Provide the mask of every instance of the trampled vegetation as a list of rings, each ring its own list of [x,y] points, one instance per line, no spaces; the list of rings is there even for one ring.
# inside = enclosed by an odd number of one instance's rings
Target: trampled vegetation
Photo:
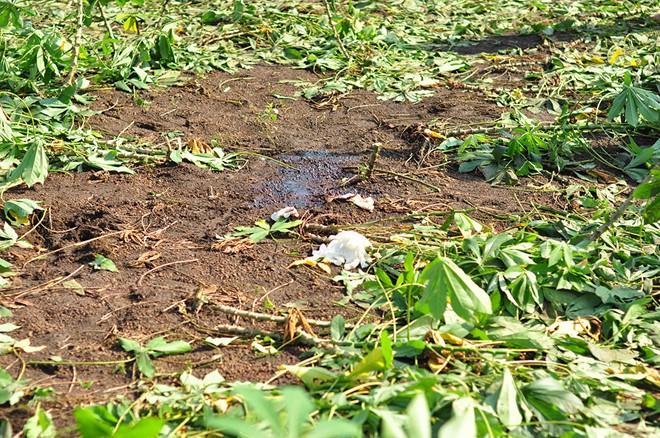
[[[194,342],[157,335],[145,342],[120,337],[117,342],[126,359],[108,365],[135,376],[135,399],[74,409],[75,428],[62,429],[41,405],[56,389],[22,379],[23,375],[0,370],[0,401],[7,406],[27,405],[33,414],[24,426],[25,436],[47,437],[76,430],[84,437],[208,436],[289,437],[371,436],[396,437],[558,436],[583,437],[655,436],[660,433],[660,306],[658,299],[660,224],[660,21],[650,18],[660,12],[656,1],[415,1],[226,1],[76,0],[72,2],[0,0],[0,152],[3,193],[45,182],[49,173],[100,170],[134,174],[136,165],[190,162],[213,171],[236,168],[255,154],[195,142],[176,148],[140,143],[125,137],[106,138],[83,124],[96,90],[111,87],[133,94],[136,105],[143,105],[141,90],[183,83],[185,71],[203,74],[215,69],[233,73],[257,63],[277,63],[320,73],[317,83],[296,83],[301,97],[319,105],[361,88],[386,99],[418,103],[440,88],[477,91],[507,111],[487,125],[454,125],[440,116],[416,130],[413,138],[424,146],[424,157],[443,156],[461,172],[477,173],[492,184],[515,185],[534,175],[548,178],[548,186],[574,208],[564,211],[544,207],[519,215],[496,215],[507,227],[498,231],[464,211],[435,211],[406,215],[407,227],[361,226],[359,231],[376,242],[362,268],[341,270],[332,280],[345,285],[345,304],[364,312],[355,320],[308,321],[300,311],[288,311],[284,335],[249,332],[216,333],[203,341],[220,349],[242,336],[268,355],[293,342],[306,345],[305,357],[282,370],[300,378],[299,387],[227,381],[216,370],[204,375],[185,366],[175,373],[159,373],[158,358],[190,352]],[[0,249],[29,247],[29,231],[43,210],[31,199],[4,200],[5,225],[0,234]],[[221,237],[222,244],[260,245],[264,239],[295,239],[304,223],[293,216],[272,221],[252,217],[238,232]],[[2,353],[15,356],[26,367],[42,364],[25,359],[36,347],[13,337],[12,311],[0,306]],[[0,259],[0,282],[8,288],[20,268]],[[117,270],[114,261],[100,254],[92,263],[95,270]],[[259,119],[266,128],[277,121],[278,113],[271,105]],[[291,269],[331,269],[320,260],[306,260]],[[502,69],[517,80],[493,81],[489,73]],[[362,165],[357,177],[369,179],[374,163]],[[86,366],[54,357],[47,364]],[[246,312],[243,317],[269,318],[265,313]],[[5,431],[12,429],[12,418],[1,420]]]

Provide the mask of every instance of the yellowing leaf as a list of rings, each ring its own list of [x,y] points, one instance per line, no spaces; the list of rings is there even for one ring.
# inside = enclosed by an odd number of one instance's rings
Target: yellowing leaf
[[[615,63],[616,59],[620,56],[624,49],[620,48],[613,53],[609,60],[609,64],[612,65]]]
[[[385,360],[383,354],[382,348],[376,348],[363,358],[348,376],[348,377],[352,378],[356,378],[373,371],[379,371],[385,369]]]
[[[136,18],[131,16],[132,17],[128,17],[124,23],[124,30],[132,32],[138,33],[137,21]]]
[[[26,353],[32,353],[40,351],[46,348],[46,346],[44,346],[34,347],[29,344],[31,343],[29,338],[27,338],[16,342],[13,346],[14,348],[23,350]]]
[[[424,129],[423,133],[430,137],[440,139],[445,139],[446,137],[441,134],[436,132],[429,129]]]
[[[287,268],[291,268],[291,267],[304,265],[312,267],[316,267],[328,274],[332,274],[331,268],[325,258],[318,262],[316,260],[309,258],[297,260],[288,265]]]

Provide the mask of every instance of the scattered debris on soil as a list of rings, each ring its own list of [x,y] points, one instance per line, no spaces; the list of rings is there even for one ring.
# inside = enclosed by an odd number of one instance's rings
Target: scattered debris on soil
[[[437,156],[424,157],[409,131],[435,118],[454,124],[497,119],[503,110],[471,91],[438,89],[436,96],[416,105],[379,100],[376,95],[359,91],[319,105],[296,96],[295,80],[314,78],[310,72],[264,65],[232,76],[220,72],[189,79],[183,86],[140,92],[140,107],[131,95],[116,91],[98,91],[94,107],[101,112],[88,120],[89,126],[109,137],[122,135],[159,145],[200,139],[231,151],[247,151],[262,155],[250,156],[242,169],[214,172],[187,164],[137,168],[137,175],[110,174],[102,171],[51,175],[43,186],[11,190],[6,197],[25,197],[43,202],[44,212],[27,235],[34,249],[10,248],[4,255],[23,271],[2,294],[2,304],[14,312],[13,322],[23,327],[17,334],[44,348],[23,359],[48,364],[28,367],[22,375],[36,384],[47,384],[68,395],[44,404],[58,414],[60,426],[73,422],[69,409],[79,404],[98,403],[121,392],[133,398],[133,374],[123,369],[127,354],[116,345],[119,336],[143,341],[158,335],[195,342],[191,353],[157,360],[158,368],[165,372],[186,367],[216,369],[227,379],[283,383],[293,381],[291,375],[278,373],[278,365],[296,363],[306,347],[287,344],[274,356],[266,345],[256,349],[252,342],[238,340],[221,349],[203,342],[206,337],[225,335],[234,324],[273,334],[283,334],[282,325],[249,319],[219,309],[225,308],[280,315],[295,307],[308,318],[327,320],[340,313],[349,321],[364,311],[334,304],[343,297],[343,286],[332,284],[332,276],[306,266],[287,267],[295,260],[309,256],[317,245],[340,227],[349,228],[379,222],[406,227],[413,212],[465,210],[498,231],[510,226],[509,212],[531,213],[540,205],[563,209],[564,201],[532,177],[516,188],[493,187],[475,175],[458,173],[455,164]],[[273,238],[230,251],[217,251],[215,236],[233,232],[235,226],[248,225],[287,205],[295,207],[302,217],[301,239]],[[347,202],[326,201],[349,191],[374,199],[373,212]],[[354,178],[369,162],[375,142],[382,145],[370,179]],[[95,270],[90,264],[98,254],[114,261],[118,272]],[[0,361],[10,371],[22,366],[13,355],[3,355]],[[4,407],[4,416],[21,417],[21,408]],[[278,117],[260,117],[275,107]],[[71,279],[77,281],[78,288],[67,287]]]

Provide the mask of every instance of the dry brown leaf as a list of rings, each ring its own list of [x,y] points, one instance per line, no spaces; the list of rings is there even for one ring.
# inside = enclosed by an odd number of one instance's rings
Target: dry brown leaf
[[[301,328],[303,331],[312,336],[315,336],[313,330],[300,310],[296,308],[292,308],[290,312],[285,323],[284,333],[284,337],[285,341],[293,340],[296,336],[298,328]]]
[[[162,254],[156,251],[148,251],[141,254],[137,259],[132,261],[127,264],[132,267],[142,267],[149,263],[150,263],[160,258]]]
[[[430,370],[436,374],[441,372],[448,364],[451,357],[451,353],[447,351],[442,351],[442,353],[430,348],[424,349],[424,355],[427,359],[427,364]],[[441,334],[438,331],[432,330],[426,334],[425,339],[426,342],[442,346],[445,346],[446,344]]]
[[[234,254],[250,249],[256,244],[248,238],[234,238],[214,243],[211,247],[212,250],[222,251],[223,253],[230,254]]]
[[[601,170],[592,169],[587,171],[588,174],[594,177],[600,181],[609,184],[614,184],[618,182],[618,178],[612,174]]]
[[[212,154],[212,148],[201,140],[197,138],[192,139],[187,143],[192,153],[197,154]]]

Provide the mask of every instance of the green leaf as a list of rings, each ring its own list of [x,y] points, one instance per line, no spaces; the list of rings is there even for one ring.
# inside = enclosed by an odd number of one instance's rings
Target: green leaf
[[[600,361],[608,363],[612,362],[629,363],[639,355],[635,352],[630,350],[622,349],[611,349],[595,344],[590,343],[588,346],[589,350],[594,357]]]
[[[643,215],[645,223],[650,224],[660,221],[660,195],[646,205],[644,211]]]
[[[78,432],[82,438],[96,438],[111,437],[114,429],[115,428],[97,414],[94,408],[79,408],[81,407],[75,409],[73,414],[77,424]]]
[[[461,438],[476,437],[477,433],[475,421],[474,404],[474,400],[469,397],[464,397],[456,400],[452,403],[452,416],[440,429],[437,436],[439,438]]]
[[[345,327],[345,321],[342,315],[336,315],[331,322],[331,338],[335,341],[341,340],[344,335]]]
[[[635,128],[639,123],[639,116],[651,123],[657,123],[660,119],[660,96],[650,91],[630,85],[626,85],[613,102],[607,116],[610,120],[618,116],[623,115],[625,121]]]
[[[43,147],[40,143],[34,142],[28,149],[21,163],[8,175],[7,180],[10,181],[15,181],[22,178],[26,185],[30,187],[37,183],[43,183],[48,175],[48,161]]]
[[[535,401],[541,401],[568,414],[574,414],[584,407],[582,401],[572,393],[566,390],[561,382],[549,377],[545,377],[535,381],[521,388],[527,400],[533,403]]]
[[[116,159],[117,151],[111,151],[102,156],[95,154],[91,154],[86,158],[84,162],[87,166],[111,172],[130,174],[135,174],[135,171],[126,166],[124,162]]]
[[[204,417],[202,422],[205,428],[219,431],[226,435],[239,437],[262,438],[273,438],[273,435],[265,431],[261,428],[249,423],[245,419],[234,418],[226,416],[214,416],[210,415]]]
[[[143,418],[134,424],[129,425],[129,424],[122,423],[117,430],[112,436],[112,438],[153,438],[158,437],[165,423],[163,419],[146,417],[148,418]]]
[[[409,438],[405,431],[403,427],[399,423],[388,411],[385,414],[381,416],[381,434],[382,438]]]
[[[373,371],[379,371],[385,369],[385,360],[383,356],[383,349],[379,347],[374,349],[367,354],[355,367],[350,373],[349,376],[351,378],[357,378],[363,375]]]
[[[480,287],[459,267],[451,259],[444,257],[438,257],[423,269],[419,280],[427,285],[421,300],[421,304],[429,304],[432,315],[441,320],[447,304],[447,298],[451,301],[453,310],[462,318],[467,321],[474,321],[479,314],[492,314],[491,301],[487,293]]]
[[[157,337],[148,342],[145,346],[146,351],[153,356],[179,354],[191,351],[192,348],[189,343],[179,340],[168,343],[163,337]]]
[[[265,397],[263,392],[249,387],[238,387],[235,392],[242,398],[249,408],[258,418],[262,419],[271,430],[272,434],[277,437],[284,437],[285,435],[282,425],[280,422],[280,416],[273,402]]]
[[[0,238],[5,240],[0,241],[0,249],[5,249],[10,247],[14,245],[17,241],[19,236],[13,228],[6,221],[3,226],[3,230],[0,230]]]
[[[141,345],[136,341],[125,338],[119,338],[119,343],[123,350],[129,352],[133,352],[138,351],[142,349]]]
[[[84,288],[80,285],[78,281],[77,281],[73,279],[63,282],[62,285],[64,288],[73,290],[76,294],[80,296],[84,296],[85,294]]]
[[[297,438],[303,436],[303,430],[309,422],[309,417],[315,407],[308,394],[301,387],[286,387],[281,390],[282,397],[281,404],[282,411],[286,412],[287,437],[292,438]]]
[[[386,330],[382,330],[380,337],[380,345],[382,349],[383,357],[385,364],[385,368],[391,368],[393,361],[394,354],[392,348],[392,342],[390,337]]]
[[[94,261],[90,262],[89,264],[94,267],[95,270],[103,270],[113,272],[119,272],[115,264],[111,259],[107,258],[103,255],[97,254]]]
[[[5,324],[0,324],[0,333],[7,333],[15,330],[20,328],[21,327],[12,323],[3,323]]]
[[[497,400],[496,411],[503,425],[509,428],[513,428],[518,426],[522,423],[523,419],[522,415],[518,407],[518,396],[515,382],[509,368],[504,368],[501,386]]]
[[[338,376],[331,371],[321,367],[305,367],[294,365],[284,365],[283,368],[299,378],[308,388],[316,388],[328,382],[332,382],[337,380]]]
[[[23,431],[25,438],[54,438],[56,435],[56,429],[50,414],[37,406],[37,410],[33,416],[28,419],[24,426]]]
[[[147,351],[143,350],[136,351],[136,363],[139,371],[145,376],[149,378],[153,377],[155,373],[155,367]]]
[[[431,438],[431,417],[427,401],[425,395],[422,393],[418,393],[410,402],[406,410],[408,420],[407,425],[408,436],[418,438]]]
[[[5,201],[4,207],[4,212],[5,216],[14,226],[19,225],[25,225],[29,223],[29,219],[28,216],[32,214],[34,210],[43,210],[43,208],[38,205],[38,202],[28,199],[14,199]]]

